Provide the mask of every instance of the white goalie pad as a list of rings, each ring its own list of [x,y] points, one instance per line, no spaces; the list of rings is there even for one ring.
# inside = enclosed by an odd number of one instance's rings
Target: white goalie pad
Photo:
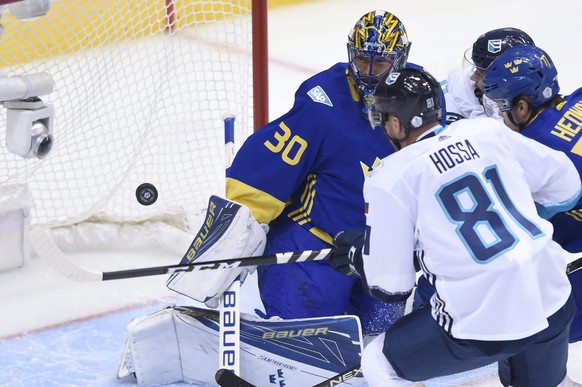
[[[132,321],[127,328],[127,336],[120,366],[118,372],[118,378],[134,373],[140,385],[166,384],[182,380],[182,369],[178,339],[178,335],[174,321],[173,309],[168,308]]]
[[[310,386],[324,381],[359,364],[363,347],[359,319],[354,316],[339,316],[290,320],[265,320],[242,313],[241,318],[241,333],[240,338],[241,356],[240,361],[241,377],[255,386],[277,385],[298,386]],[[219,365],[219,312],[195,307],[170,307],[149,315],[134,319],[127,328],[127,336],[122,360],[118,372],[119,378],[135,375],[138,385],[145,386],[184,382],[215,386],[215,375]],[[365,384],[361,374],[341,384],[348,386],[361,386]]]
[[[211,196],[208,207],[206,217],[202,226],[180,264],[186,264],[194,262],[205,262],[226,259],[257,256],[263,253],[266,242],[267,225],[261,225],[257,222],[248,208],[234,202],[215,196]],[[167,281],[168,288],[200,302],[204,302],[208,307],[214,308],[218,307],[219,297],[231,284],[238,276],[243,281],[248,273],[254,271],[254,267],[245,267],[243,268],[182,272],[175,273]]]

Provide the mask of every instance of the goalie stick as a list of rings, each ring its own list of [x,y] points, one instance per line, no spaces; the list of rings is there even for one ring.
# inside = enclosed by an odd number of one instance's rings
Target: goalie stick
[[[220,369],[216,372],[215,379],[220,387],[257,387],[226,369]],[[313,386],[314,387],[332,387],[340,384],[354,377],[361,372],[361,366],[358,364],[328,379]]]
[[[219,349],[218,364],[219,368],[225,368],[231,371],[236,375],[240,375],[240,294],[241,281],[239,275],[220,297],[219,308]],[[225,177],[228,177],[229,171],[233,161],[235,152],[234,141],[234,125],[235,119],[234,115],[228,115],[224,118],[225,150]],[[226,340],[228,336],[231,340]]]
[[[222,368],[217,371],[215,375],[215,379],[217,383],[220,387],[256,387],[256,386],[246,381],[239,376],[228,370],[223,368]]]
[[[69,259],[56,245],[45,229],[33,228],[30,234],[36,251],[42,251],[42,256],[49,265],[62,275],[72,280],[80,282],[95,282],[175,273],[182,271],[188,271],[211,270],[271,264],[283,264],[291,262],[297,262],[321,260],[327,258],[332,251],[331,248],[319,250],[309,250],[301,252],[291,252],[268,255],[249,257],[234,258],[221,260],[178,265],[171,265],[141,268],[117,271],[103,272],[89,270],[78,265]]]

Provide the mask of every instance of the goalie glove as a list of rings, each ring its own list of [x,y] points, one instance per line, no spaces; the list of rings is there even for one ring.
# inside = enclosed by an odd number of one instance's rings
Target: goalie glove
[[[230,258],[258,256],[263,253],[266,242],[267,225],[262,225],[257,222],[248,208],[239,204],[213,195],[210,197],[205,220],[180,264],[187,264],[195,262],[206,262]],[[179,293],[204,303],[211,308],[218,308],[220,296],[232,283],[240,275],[241,284],[248,274],[254,272],[256,267],[245,267],[243,268],[223,269],[183,272],[174,273],[167,281],[167,287]]]
[[[335,237],[333,241],[335,248],[330,257],[330,265],[337,271],[351,276],[360,277],[363,272],[362,251],[365,237],[363,233],[355,230],[350,230],[348,231],[340,231]]]

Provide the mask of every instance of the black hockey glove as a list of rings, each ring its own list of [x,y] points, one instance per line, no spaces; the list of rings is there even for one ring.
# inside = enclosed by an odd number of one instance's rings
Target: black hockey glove
[[[361,277],[361,270],[363,269],[362,258],[362,250],[364,242],[364,235],[362,232],[354,230],[350,230],[348,231],[340,231],[335,237],[333,241],[335,248],[329,259],[332,267],[337,271],[346,274],[350,276]]]

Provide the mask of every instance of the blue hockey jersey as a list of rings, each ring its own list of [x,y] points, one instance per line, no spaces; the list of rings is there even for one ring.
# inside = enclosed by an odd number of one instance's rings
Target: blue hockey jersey
[[[521,133],[526,136],[557,150],[563,151],[573,162],[578,172],[582,177],[582,87],[570,95],[564,97],[564,101],[554,108],[546,108],[536,117],[532,121]],[[565,249],[570,252],[575,253],[582,251],[582,197],[571,210],[557,214],[550,219],[554,227],[554,239]]]
[[[318,74],[305,81],[297,91],[292,109],[281,117],[266,125],[249,137],[238,152],[227,177],[227,198],[248,206],[260,223],[268,223],[280,216],[287,217],[325,242],[332,243],[332,237],[340,231],[348,229],[365,229],[365,207],[362,190],[364,180],[381,159],[394,151],[384,131],[372,129],[366,115],[365,107],[347,75],[347,63],[338,63],[329,69]]]
[[[267,124],[249,137],[238,152],[227,174],[227,197],[248,207],[259,222],[270,224],[265,252],[269,254],[292,251],[315,250],[331,247],[334,236],[340,231],[352,229],[364,230],[366,218],[363,191],[364,181],[381,159],[395,151],[383,129],[372,129],[367,117],[367,109],[349,75],[347,63],[339,63],[305,81],[297,90],[293,107],[281,117]],[[403,314],[404,303],[386,304],[368,294],[361,281],[337,272],[325,261],[258,266],[258,285],[265,311],[265,318],[276,316],[286,319],[334,315],[347,313],[357,315],[361,320],[363,333],[381,333]]]

